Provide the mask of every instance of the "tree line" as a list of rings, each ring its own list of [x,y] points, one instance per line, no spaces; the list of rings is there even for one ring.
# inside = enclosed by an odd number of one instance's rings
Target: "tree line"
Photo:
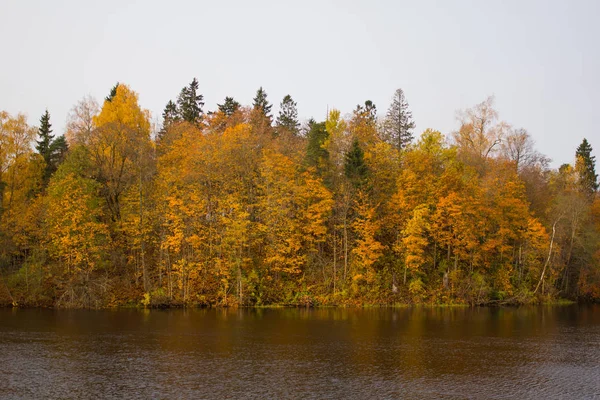
[[[600,198],[592,146],[585,138],[574,152],[574,162],[552,170],[548,158],[538,152],[528,132],[500,120],[491,97],[459,113],[458,129],[447,136],[428,128],[415,138],[415,124],[403,89],[396,90],[385,115],[378,116],[376,104],[366,100],[345,117],[334,108],[324,121],[299,122],[297,104],[289,94],[283,98],[275,118],[266,91],[261,87],[248,107],[227,96],[215,111],[206,111],[196,78],[165,106],[160,127],[152,127],[149,111],[140,107],[137,94],[122,82],[115,85],[101,104],[86,96],[71,109],[64,136],[54,136],[48,110],[42,115],[38,128],[29,125],[25,116],[0,112],[0,304],[75,307],[101,307],[127,305],[166,306],[192,305],[205,306],[413,304],[472,304],[544,302],[562,298],[600,300]]]

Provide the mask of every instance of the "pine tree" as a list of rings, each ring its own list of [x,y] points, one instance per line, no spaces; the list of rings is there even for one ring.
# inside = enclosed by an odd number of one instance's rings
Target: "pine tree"
[[[64,161],[68,151],[69,147],[64,135],[61,135],[53,140],[50,146],[50,156],[51,174],[53,174],[58,168],[60,164]]]
[[[345,175],[356,188],[360,188],[366,185],[369,172],[366,164],[364,160],[364,153],[360,146],[358,139],[354,139],[351,147],[345,157],[345,166],[344,164]]]
[[[353,112],[355,118],[362,120],[369,124],[375,124],[377,111],[376,106],[371,100],[365,100],[364,106],[359,104],[358,104]]]
[[[233,97],[226,97],[223,104],[217,104],[219,111],[229,117],[230,116],[234,114],[241,106],[239,102],[235,101]]]
[[[47,109],[40,119],[40,127],[38,133],[40,140],[36,141],[37,142],[36,149],[40,155],[44,158],[46,164],[49,164],[50,158],[50,146],[54,137],[55,136],[51,134],[52,132],[50,120],[50,115]]]
[[[200,123],[203,113],[202,107],[204,106],[203,95],[198,93],[199,84],[196,78],[194,78],[190,85],[183,88],[178,96],[177,103],[181,117],[183,120],[196,125]]]
[[[376,105],[370,100],[366,100],[365,103],[365,110],[368,116],[374,121],[376,120],[376,116],[377,112]]]
[[[597,191],[599,187],[598,180],[598,176],[595,171],[595,156],[591,155],[593,149],[585,137],[577,149],[576,154],[576,169],[579,174],[579,181],[584,191],[590,196]]]
[[[408,108],[408,104],[402,89],[397,89],[393,97],[392,102],[387,112],[384,124],[384,130],[387,140],[399,150],[404,149],[413,139],[413,135],[412,131],[415,127],[415,124],[412,118],[412,113]]]
[[[256,110],[260,110],[264,116],[270,120],[271,118],[270,112],[271,112],[272,105],[268,103],[267,97],[267,93],[266,93],[261,86],[257,91],[255,98],[253,100],[253,108]]]
[[[284,97],[282,102],[280,104],[280,109],[278,117],[276,123],[278,128],[282,128],[286,130],[294,135],[298,135],[299,131],[300,124],[298,118],[297,103],[293,101],[292,97],[289,94]],[[324,125],[323,128],[324,131]]]

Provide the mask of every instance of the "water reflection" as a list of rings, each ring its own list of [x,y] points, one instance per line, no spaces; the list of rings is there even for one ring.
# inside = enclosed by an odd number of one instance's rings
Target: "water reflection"
[[[24,310],[0,310],[0,398],[238,398],[374,398],[592,398],[600,395],[600,306],[574,306],[569,307],[485,308],[325,309],[242,309],[150,311],[145,310],[90,311]]]

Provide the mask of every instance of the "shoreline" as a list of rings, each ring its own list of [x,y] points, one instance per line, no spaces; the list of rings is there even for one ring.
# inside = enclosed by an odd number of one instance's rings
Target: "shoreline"
[[[0,304],[0,308],[7,309],[41,309],[64,310],[148,310],[211,309],[244,309],[248,310],[255,309],[343,309],[415,309],[469,308],[511,308],[548,306],[553,307],[593,304],[598,304],[598,301],[585,301],[581,300],[577,301],[566,299],[558,299],[554,301],[532,302],[527,303],[509,302],[490,302],[478,304],[455,303],[443,304],[430,304],[426,303],[410,304],[406,303],[388,304],[370,304],[366,303],[361,305],[343,304],[319,305],[302,306],[304,305],[276,304],[247,306],[199,305],[167,305],[145,306],[141,304],[137,305],[124,305],[100,307],[62,307],[43,305]]]

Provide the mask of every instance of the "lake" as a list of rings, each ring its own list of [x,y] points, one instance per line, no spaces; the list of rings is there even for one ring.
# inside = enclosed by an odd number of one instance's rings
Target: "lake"
[[[574,306],[507,308],[303,309],[118,310],[110,311],[22,309],[0,309],[0,398],[90,398],[190,399],[239,398],[273,399],[288,398],[335,398],[339,399],[392,398],[427,399],[600,399],[600,306]]]

